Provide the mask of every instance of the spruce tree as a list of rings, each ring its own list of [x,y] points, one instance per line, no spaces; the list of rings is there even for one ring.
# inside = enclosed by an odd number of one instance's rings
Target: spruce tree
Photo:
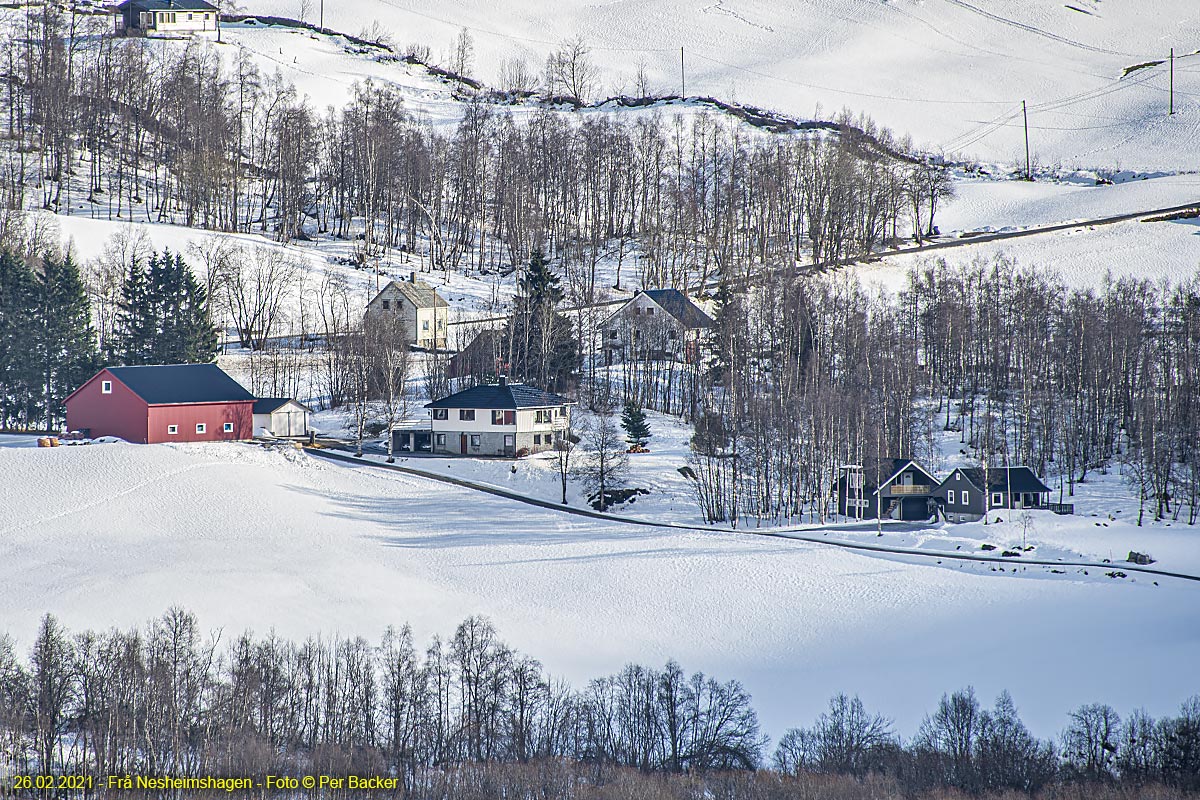
[[[94,374],[98,361],[95,334],[91,324],[91,309],[82,277],[72,258],[68,255],[61,259],[48,254],[43,260],[43,272],[38,283],[39,301],[37,312],[39,327],[36,361],[41,369],[42,406],[47,430],[54,430],[65,418],[65,398]]]
[[[109,354],[110,359],[124,365],[140,365],[152,363],[152,345],[157,337],[156,316],[153,308],[148,275],[140,262],[134,259],[124,282],[114,338],[114,351]]]
[[[621,421],[621,425],[626,434],[626,440],[634,450],[642,450],[651,437],[650,427],[644,410],[638,405],[631,401],[624,405]]]
[[[0,426],[6,428],[27,427],[40,418],[41,394],[39,390],[41,382],[39,364],[35,357],[37,346],[37,323],[35,312],[38,302],[38,290],[36,276],[26,263],[6,249],[0,253]]]

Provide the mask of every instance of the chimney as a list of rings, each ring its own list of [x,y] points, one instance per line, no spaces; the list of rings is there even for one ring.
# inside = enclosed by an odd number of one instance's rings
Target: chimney
[[[410,283],[415,284],[416,282],[416,272],[411,270],[410,275]]]
[[[503,387],[507,386],[507,375],[499,375],[499,386]]]

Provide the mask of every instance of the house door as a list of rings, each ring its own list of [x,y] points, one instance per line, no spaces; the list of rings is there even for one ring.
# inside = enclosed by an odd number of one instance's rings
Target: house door
[[[511,434],[505,434],[503,439],[504,445],[504,455],[509,456],[514,455],[515,445],[515,435]]]
[[[460,435],[460,450],[461,454],[466,455],[467,453],[467,443],[468,441],[466,433]]]
[[[910,472],[906,472],[901,475],[901,486],[913,486],[913,474]]]

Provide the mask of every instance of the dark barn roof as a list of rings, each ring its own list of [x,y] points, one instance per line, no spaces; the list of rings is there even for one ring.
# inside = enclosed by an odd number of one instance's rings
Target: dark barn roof
[[[699,328],[710,328],[715,325],[714,321],[685,294],[677,289],[653,289],[643,293],[666,311],[686,328],[690,329]]]
[[[159,365],[112,367],[107,368],[110,373],[149,405],[166,405],[200,403],[254,401],[254,396],[215,364],[183,364],[179,365]]]
[[[427,404],[425,408],[435,409],[442,408],[508,409],[531,408],[542,408],[570,404],[574,402],[553,393],[546,392],[524,384],[512,384],[503,382],[498,384],[476,386],[456,393]]]
[[[987,491],[992,492],[1006,492],[1010,491],[1014,493],[1046,493],[1052,491],[1027,467],[1018,467],[989,469],[987,475],[988,482]],[[964,468],[960,470],[967,479],[979,489],[984,489],[984,470],[980,468]],[[1011,472],[1011,481],[1006,472]]]

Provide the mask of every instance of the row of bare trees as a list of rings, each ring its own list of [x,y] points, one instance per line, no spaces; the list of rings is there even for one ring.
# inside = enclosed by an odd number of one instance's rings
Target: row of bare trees
[[[587,272],[590,297],[598,289],[596,267],[603,260],[623,263],[634,253],[643,286],[680,286],[718,274],[734,278],[764,266],[791,268],[803,260],[828,265],[863,255],[897,237],[930,233],[937,208],[952,191],[943,169],[902,153],[912,148],[865,118],[839,117],[844,136],[826,129],[785,135],[761,132],[730,116],[640,114],[631,122],[606,114],[579,116],[542,106],[516,120],[494,93],[480,92],[465,100],[458,124],[438,127],[410,111],[396,89],[365,82],[354,86],[344,107],[316,110],[280,77],[262,74],[245,50],[223,61],[215,45],[201,40],[173,46],[103,35],[111,21],[67,3],[11,10],[0,21],[0,55],[8,66],[1,89],[8,108],[4,205],[13,209],[36,205],[70,214],[82,203],[94,217],[179,223],[222,231],[265,232],[284,242],[320,234],[356,239],[358,260],[371,264],[391,249],[418,252],[437,269],[473,272],[513,269],[537,249]],[[570,91],[578,92],[580,55],[567,48],[551,57],[550,73]]]
[[[914,457],[940,469],[938,439],[950,432],[983,465],[1025,464],[1044,477],[1063,501],[1089,476],[1119,466],[1137,491],[1143,515],[1197,522],[1200,507],[1200,280],[1161,285],[1134,278],[1106,279],[1098,289],[1069,289],[1055,273],[1000,258],[960,265],[932,264],[910,272],[906,287],[894,294],[870,292],[846,275],[794,278],[775,274],[748,293],[722,289],[711,349],[714,361],[697,416],[690,467],[696,475],[699,502],[706,519],[756,523],[786,521],[806,514],[823,519],[832,484],[841,463],[872,464],[889,457]]]
[[[1137,710],[1124,720],[1106,704],[1086,705],[1072,712],[1059,742],[1039,741],[1025,726],[1007,692],[985,709],[970,688],[944,696],[910,741],[900,739],[889,720],[865,710],[860,700],[838,694],[811,727],[791,729],[780,740],[769,770],[763,765],[766,744],[747,693],[736,681],[721,682],[699,673],[688,675],[673,661],[660,670],[633,664],[578,689],[550,676],[539,662],[509,647],[485,618],[469,617],[446,639],[435,636],[423,650],[408,627],[387,630],[377,645],[360,638],[309,638],[301,642],[247,633],[223,643],[220,633],[204,633],[194,615],[174,608],[142,629],[68,632],[51,615],[44,618],[27,659],[18,654],[10,639],[0,635],[0,768],[12,774],[235,776],[371,775],[398,777],[401,789],[393,795],[417,798],[583,797],[884,798],[935,796],[946,788],[981,795],[1073,797],[1074,786],[1087,785],[1093,795],[1175,798],[1200,790],[1200,697],[1184,702],[1179,714],[1156,720]]]
[[[174,608],[142,630],[69,633],[47,615],[27,660],[17,656],[9,639],[0,636],[0,766],[24,774],[60,772],[191,776],[273,774],[366,774],[398,776],[410,792],[432,779],[431,769],[466,763],[527,763],[548,759],[564,759],[611,767],[678,772],[751,769],[758,765],[765,745],[748,695],[736,681],[723,683],[699,673],[687,675],[673,661],[660,670],[633,665],[578,689],[550,676],[539,662],[507,646],[487,619],[470,617],[448,638],[436,637],[423,649],[408,627],[388,630],[377,645],[360,638],[289,640],[245,634],[226,643],[203,631],[193,615]]]

